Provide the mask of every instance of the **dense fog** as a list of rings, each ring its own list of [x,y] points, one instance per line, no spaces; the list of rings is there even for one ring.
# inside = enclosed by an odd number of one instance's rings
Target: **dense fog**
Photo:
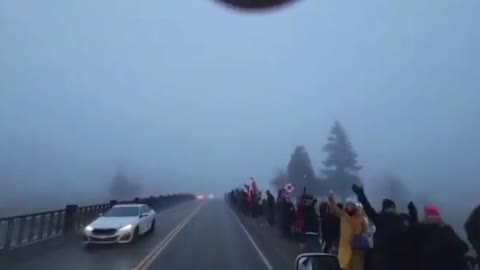
[[[290,8],[270,13],[250,14],[230,10],[212,1],[64,1],[45,0],[41,1],[0,1],[0,12],[0,213],[4,215],[62,207],[67,203],[89,204],[106,201],[118,194],[128,197],[187,192],[219,194],[248,182],[254,176],[262,189],[272,188],[270,183],[277,173],[285,173],[295,147],[303,145],[311,161],[313,180],[324,177],[327,138],[336,120],[342,125],[362,167],[356,174],[376,202],[386,196],[398,196],[398,200],[438,204],[453,223],[462,224],[466,214],[478,203],[480,146],[476,139],[480,128],[479,54],[480,34],[479,1],[357,1],[301,1]],[[113,178],[120,176],[132,185],[129,193],[112,191]],[[392,195],[392,182],[398,190]]]

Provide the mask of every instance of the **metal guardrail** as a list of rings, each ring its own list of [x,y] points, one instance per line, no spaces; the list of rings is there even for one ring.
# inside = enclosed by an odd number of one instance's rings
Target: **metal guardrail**
[[[0,219],[0,251],[3,250],[24,245],[56,236],[62,233],[62,229],[65,212],[65,209],[50,211],[26,215],[22,215]]]
[[[81,230],[89,223],[99,216],[99,214],[104,213],[110,209],[114,204],[141,203],[145,203],[157,210],[170,205],[181,202],[194,199],[196,196],[189,194],[177,194],[173,195],[143,198],[136,198],[130,201],[117,201],[113,200],[109,203],[85,206],[72,205],[68,205],[63,209],[2,218],[0,218],[0,253],[13,249],[56,237],[64,234]]]
[[[80,207],[77,208],[77,213],[75,219],[74,227],[77,231],[82,229],[100,215],[104,213],[111,208],[111,204],[101,204],[99,205],[95,205]]]

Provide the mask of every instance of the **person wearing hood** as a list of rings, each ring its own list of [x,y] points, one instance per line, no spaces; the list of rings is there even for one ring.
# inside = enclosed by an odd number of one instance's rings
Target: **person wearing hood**
[[[467,234],[467,238],[470,243],[476,254],[480,254],[480,205],[475,208],[474,208],[466,222],[464,226],[465,230]],[[477,263],[480,264],[480,256],[477,256]]]
[[[382,207],[381,211],[377,213],[371,205],[364,192],[363,187],[354,184],[352,187],[353,192],[357,195],[359,201],[363,206],[365,213],[375,226],[376,230],[373,239],[374,243],[372,253],[374,270],[401,270],[410,269],[413,262],[404,258],[410,258],[412,250],[411,243],[408,236],[409,220],[398,213],[394,201],[385,198],[382,203]]]
[[[367,227],[364,216],[359,212],[355,201],[351,199],[347,199],[343,210],[338,207],[333,196],[333,192],[330,192],[329,199],[329,204],[332,211],[340,217],[340,237],[338,258],[339,260],[340,268],[344,270],[364,270],[365,263],[364,258],[364,250],[354,246],[356,240],[362,237],[366,240],[365,233],[366,235]]]
[[[430,205],[425,205],[425,217],[424,221],[415,225],[418,257],[417,270],[462,270],[467,269],[467,263],[465,255],[468,251],[468,247],[466,243],[462,241],[452,228],[444,222],[437,207]]]

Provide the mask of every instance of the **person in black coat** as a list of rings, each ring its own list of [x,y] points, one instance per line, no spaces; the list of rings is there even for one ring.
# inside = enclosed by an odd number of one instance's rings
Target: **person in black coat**
[[[479,205],[472,211],[464,226],[466,231],[468,240],[477,254],[480,254],[480,205]],[[480,264],[480,256],[477,256],[477,263]]]
[[[319,218],[315,208],[317,201],[313,196],[307,195],[305,198],[305,209],[303,218],[303,222],[304,226],[302,231],[304,248],[303,252],[322,252],[321,248],[319,236]]]
[[[319,230],[319,218],[316,212],[315,208],[317,201],[317,200],[312,197],[307,197],[306,202],[304,220],[304,230],[305,232],[316,233],[318,236]]]
[[[271,192],[267,190],[266,195],[267,193],[267,197],[266,204],[267,204],[266,208],[266,212],[267,220],[270,226],[274,226],[275,214],[275,199]]]
[[[278,225],[280,230],[285,236],[290,237],[291,229],[290,229],[295,217],[295,209],[288,196],[284,196],[280,197],[280,202],[277,202],[279,220]]]
[[[382,203],[382,207],[381,211],[377,213],[373,208],[367,198],[362,187],[353,184],[352,189],[357,196],[359,201],[362,205],[369,219],[374,223],[376,230],[373,239],[373,248],[372,253],[374,270],[403,270],[410,269],[415,262],[409,259],[413,249],[412,243],[409,236],[409,226],[410,219],[398,213],[395,203],[389,199],[384,199]]]
[[[449,225],[445,224],[441,218],[439,210],[433,206],[425,206],[425,220],[422,222],[414,225],[415,231],[415,238],[417,242],[416,249],[418,253],[418,261],[415,270],[463,270],[467,269],[467,263],[465,255],[468,251],[468,245],[463,241],[459,237]]]
[[[332,212],[327,202],[322,202],[319,207],[321,231],[322,238],[324,242],[323,253],[332,253],[333,246],[338,247],[338,243],[340,235],[340,218]],[[339,203],[338,205],[340,209],[343,209],[343,205]]]

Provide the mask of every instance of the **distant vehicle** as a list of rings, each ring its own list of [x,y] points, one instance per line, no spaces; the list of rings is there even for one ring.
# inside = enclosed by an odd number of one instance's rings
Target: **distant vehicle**
[[[94,244],[132,243],[141,235],[154,231],[156,212],[147,205],[145,204],[126,204],[122,205],[116,205],[84,228],[84,245],[87,247]]]
[[[214,194],[209,194],[208,197],[208,199],[213,199],[214,198]]]
[[[203,195],[197,195],[197,199],[200,200],[202,200],[206,197]]]

